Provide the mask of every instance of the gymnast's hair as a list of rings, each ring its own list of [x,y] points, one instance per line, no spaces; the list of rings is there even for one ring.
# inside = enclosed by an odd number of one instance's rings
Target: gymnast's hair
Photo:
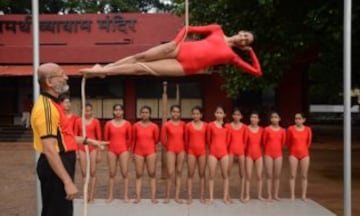
[[[171,111],[172,111],[176,108],[180,110],[178,111],[181,111],[181,106],[177,104],[173,104],[175,105],[171,105],[170,110]]]
[[[150,115],[152,111],[150,107],[146,105],[145,105],[140,108],[140,112],[141,112],[145,109],[147,109],[149,111]]]

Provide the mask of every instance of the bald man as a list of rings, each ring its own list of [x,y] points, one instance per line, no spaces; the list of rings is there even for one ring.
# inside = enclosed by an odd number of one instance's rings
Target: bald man
[[[72,128],[60,103],[59,96],[69,90],[69,86],[67,83],[68,78],[61,67],[54,63],[46,63],[39,66],[38,71],[39,82],[41,93],[32,110],[31,118],[31,122],[34,138],[34,148],[41,154],[37,163],[37,173],[41,184],[42,206],[42,216],[73,216],[73,200],[78,191],[73,181],[74,177],[77,143],[90,144],[102,148],[107,143],[83,137],[75,137]]]

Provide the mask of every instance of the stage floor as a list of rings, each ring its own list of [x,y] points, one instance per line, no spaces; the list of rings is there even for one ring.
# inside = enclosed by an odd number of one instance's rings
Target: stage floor
[[[168,204],[163,204],[161,199],[159,204],[153,204],[147,199],[142,200],[141,204],[125,204],[119,200],[114,200],[112,203],[108,204],[102,199],[97,199],[94,204],[88,204],[88,216],[159,216],[217,216],[221,215],[228,216],[261,216],[265,215],[270,216],[334,216],[335,214],[312,200],[305,202],[301,200],[292,201],[285,199],[279,202],[275,201],[271,202],[252,200],[247,204],[243,204],[237,201],[230,205],[226,205],[220,200],[215,200],[214,205],[206,205],[202,204],[197,200],[193,201],[192,205],[188,205],[184,204],[180,205],[172,201]],[[74,215],[79,216],[83,215],[83,205],[82,200],[78,199],[74,201],[75,206]]]

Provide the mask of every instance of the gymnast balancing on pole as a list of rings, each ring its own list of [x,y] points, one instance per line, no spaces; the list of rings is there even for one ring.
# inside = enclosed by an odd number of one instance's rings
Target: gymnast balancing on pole
[[[203,74],[205,69],[211,66],[230,63],[234,65],[238,68],[254,76],[262,76],[261,67],[254,51],[250,46],[254,39],[253,34],[247,31],[241,31],[237,34],[229,37],[225,35],[220,25],[213,24],[204,26],[194,26],[184,27],[172,41],[152,48],[148,50],[119,60],[113,63],[104,66],[96,65],[91,68],[86,68],[79,71],[89,76],[124,75],[144,75],[167,76],[181,76],[199,74]],[[250,64],[241,59],[231,48],[237,48],[249,52],[252,64]],[[194,33],[206,35],[204,39],[192,41],[182,41],[187,33]]]

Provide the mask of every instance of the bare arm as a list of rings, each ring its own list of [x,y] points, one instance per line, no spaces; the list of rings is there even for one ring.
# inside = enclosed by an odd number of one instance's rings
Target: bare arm
[[[232,63],[238,68],[252,75],[257,76],[261,76],[262,74],[261,66],[255,53],[251,47],[247,47],[246,50],[248,50],[252,63],[251,65],[243,60],[238,56],[236,55],[233,60]]]
[[[48,137],[50,138],[46,138],[42,139],[42,142],[44,150],[43,152],[46,157],[51,168],[59,178],[60,178],[64,185],[66,194],[66,199],[70,200],[74,199],[75,195],[79,192],[65,168],[60,157],[58,152],[57,152],[55,147],[56,143],[56,138],[52,137]]]

